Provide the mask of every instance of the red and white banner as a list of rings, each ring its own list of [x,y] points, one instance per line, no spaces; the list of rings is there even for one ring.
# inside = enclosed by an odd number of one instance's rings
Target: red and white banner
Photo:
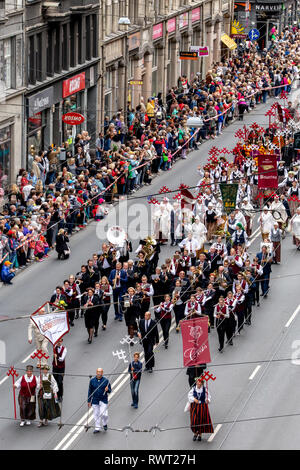
[[[41,334],[44,336],[54,345],[67,333],[68,333],[70,328],[69,325],[68,315],[66,311],[59,311],[51,313],[39,315],[39,314],[30,316],[32,320],[38,328]]]
[[[187,320],[181,321],[181,329],[183,344],[183,361],[184,367],[188,367],[211,362],[211,358],[210,354],[208,338],[208,317],[200,317]]]
[[[271,188],[276,189],[278,188],[278,184],[277,161],[277,155],[258,155],[258,189],[267,189]]]
[[[192,12],[192,23],[196,22],[196,21],[200,20],[200,7],[193,9]]]
[[[63,98],[65,98],[82,90],[85,89],[85,72],[83,72],[71,78],[64,81],[63,82]]]
[[[168,33],[174,32],[176,29],[176,17],[172,17],[174,18],[169,19],[167,23],[167,29]]]
[[[84,116],[78,113],[74,112],[71,112],[64,114],[62,117],[63,122],[70,125],[78,125],[84,122],[85,119]]]
[[[153,26],[152,39],[155,40],[162,37],[163,35],[163,25],[164,24],[160,23]]]

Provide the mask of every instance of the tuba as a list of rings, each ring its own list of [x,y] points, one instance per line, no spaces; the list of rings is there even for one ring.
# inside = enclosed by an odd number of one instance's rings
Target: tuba
[[[122,227],[118,226],[113,226],[108,229],[107,234],[107,240],[114,245],[119,246],[117,247],[122,247],[127,238],[127,235],[125,231]]]

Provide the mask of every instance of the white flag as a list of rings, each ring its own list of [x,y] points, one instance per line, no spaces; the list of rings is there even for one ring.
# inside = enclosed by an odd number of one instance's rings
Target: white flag
[[[38,328],[41,334],[47,338],[54,346],[60,338],[61,339],[69,330],[68,316],[66,311],[60,311],[47,314],[30,316],[31,318]]]

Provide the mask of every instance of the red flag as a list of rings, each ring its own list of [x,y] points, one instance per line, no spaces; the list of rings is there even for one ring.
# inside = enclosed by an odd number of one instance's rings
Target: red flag
[[[274,189],[278,188],[278,184],[277,161],[277,155],[258,155],[258,189],[265,189],[274,188]]]
[[[208,317],[199,317],[197,318],[193,318],[189,320],[185,320],[181,322],[181,329],[183,344],[183,359],[184,367],[188,367],[211,362],[208,338]]]

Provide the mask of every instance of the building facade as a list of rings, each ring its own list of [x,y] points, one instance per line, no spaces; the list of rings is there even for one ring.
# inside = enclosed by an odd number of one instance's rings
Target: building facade
[[[156,95],[160,92],[164,97],[170,87],[176,85],[179,75],[185,74],[191,79],[197,72],[204,76],[213,62],[218,61],[229,52],[222,45],[220,38],[222,33],[230,34],[230,26],[233,8],[233,2],[229,0],[204,0],[200,1],[184,0],[102,0],[100,9],[102,20],[100,27],[100,39],[102,54],[102,77],[99,94],[99,106],[102,111],[100,119],[103,123],[104,115],[112,116],[118,109],[125,109],[127,99],[134,108],[143,96],[145,103],[148,97]],[[195,61],[179,60],[179,51],[189,51],[191,46],[209,46],[209,56]],[[118,19],[124,17],[129,17],[130,24],[125,31],[118,23]]]
[[[0,185],[1,191],[6,190],[9,184],[14,178],[18,170],[23,165],[22,154],[24,137],[23,132],[24,114],[23,99],[25,90],[24,85],[23,65],[24,31],[24,15],[23,0],[4,0],[0,2]]]
[[[98,38],[99,10],[99,2],[94,0],[65,0],[61,2],[37,0],[27,0],[25,12],[25,47],[27,60],[26,67],[26,94],[25,99],[26,121],[25,129],[26,135],[26,147],[27,157],[52,145],[59,145],[63,142],[73,142],[76,134],[83,130],[87,130],[93,138],[96,130],[98,62],[99,64]],[[71,111],[84,115],[85,121],[81,126],[71,126],[62,120],[64,114]]]

